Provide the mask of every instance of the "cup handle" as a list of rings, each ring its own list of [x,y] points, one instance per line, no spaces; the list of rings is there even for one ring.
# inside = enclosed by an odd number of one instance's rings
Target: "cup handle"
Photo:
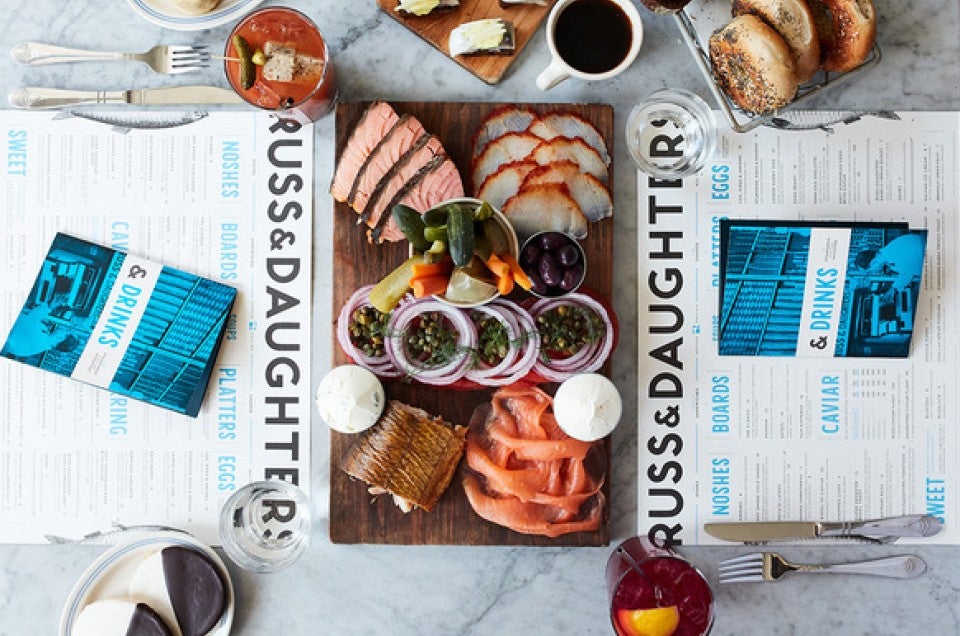
[[[549,66],[537,76],[536,83],[537,87],[542,91],[548,91],[566,79],[571,77],[557,60],[552,60]]]

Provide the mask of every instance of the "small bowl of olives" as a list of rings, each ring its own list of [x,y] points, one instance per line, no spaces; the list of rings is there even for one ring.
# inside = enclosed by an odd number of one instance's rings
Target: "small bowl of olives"
[[[582,247],[575,239],[564,233],[553,231],[545,231],[533,235],[526,240],[521,248],[519,261],[521,266],[532,282],[531,293],[539,297],[548,298],[560,297],[577,290],[586,278],[586,256]]]

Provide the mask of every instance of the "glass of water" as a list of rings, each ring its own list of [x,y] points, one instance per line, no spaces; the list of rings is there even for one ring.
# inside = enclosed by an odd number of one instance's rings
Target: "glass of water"
[[[281,570],[293,564],[308,544],[311,521],[308,498],[297,486],[281,480],[270,480],[250,483],[238,490],[228,499],[221,512],[219,528],[220,539],[226,554],[239,566],[245,569],[258,572],[269,572]]]
[[[640,169],[655,177],[665,179],[678,179],[693,175],[700,170],[715,151],[719,134],[715,115],[704,100],[694,93],[681,89],[664,89],[654,93],[633,109],[627,121],[626,130],[627,143],[630,154]]]

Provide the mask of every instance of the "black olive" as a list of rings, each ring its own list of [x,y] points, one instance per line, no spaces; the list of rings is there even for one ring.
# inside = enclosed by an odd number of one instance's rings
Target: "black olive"
[[[547,252],[556,252],[565,245],[567,244],[567,237],[559,232],[547,232],[540,236],[539,240],[541,249]]]
[[[548,289],[541,278],[538,273],[534,272],[530,272],[528,275],[531,281],[532,286],[531,288],[535,293],[543,295],[547,293]]]
[[[560,285],[561,289],[568,292],[574,290],[579,284],[583,276],[583,268],[581,264],[576,264],[565,270]]]
[[[564,266],[568,267],[578,262],[580,257],[578,249],[573,244],[568,244],[559,249],[557,254],[559,262]]]
[[[524,265],[535,266],[540,258],[541,251],[535,243],[531,243],[525,247],[521,256],[521,261]]]
[[[538,271],[543,281],[546,285],[551,287],[559,285],[562,279],[563,273],[553,256],[548,253],[544,253],[541,257],[538,264]]]

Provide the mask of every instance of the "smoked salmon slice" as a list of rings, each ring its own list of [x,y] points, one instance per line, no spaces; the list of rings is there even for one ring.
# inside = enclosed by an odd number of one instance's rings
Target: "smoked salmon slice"
[[[554,537],[573,532],[598,530],[605,514],[605,498],[602,493],[603,477],[600,442],[583,442],[570,438],[558,426],[551,410],[552,398],[536,387],[513,386],[500,389],[488,404],[481,405],[474,413],[466,441],[467,472],[463,484],[470,504],[481,518],[522,533]]]

